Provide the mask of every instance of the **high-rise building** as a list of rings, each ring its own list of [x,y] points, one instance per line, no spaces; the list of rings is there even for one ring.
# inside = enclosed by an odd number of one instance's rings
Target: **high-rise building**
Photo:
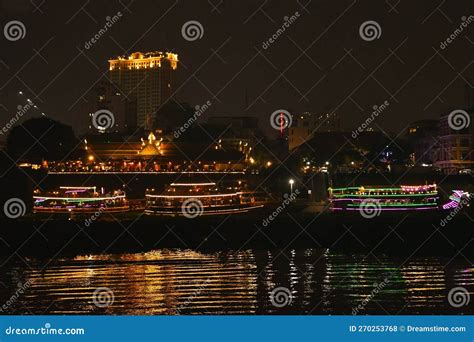
[[[147,129],[151,129],[154,114],[159,106],[166,102],[170,97],[172,93],[172,87],[174,79],[174,73],[177,68],[178,60],[178,55],[173,53],[151,52],[143,53],[139,52],[135,52],[128,56],[122,56],[109,60],[109,66],[110,78],[120,89],[126,96],[135,98],[137,106],[136,120],[137,126],[143,126]]]
[[[101,81],[95,86],[89,94],[88,109],[88,114],[90,118],[89,123],[89,132],[94,133],[123,133],[121,134],[133,133],[136,127],[136,99],[127,98],[118,88],[117,86],[107,81]],[[97,128],[93,123],[93,116],[95,112],[104,109],[110,111],[114,118],[113,123],[114,124],[102,131]]]

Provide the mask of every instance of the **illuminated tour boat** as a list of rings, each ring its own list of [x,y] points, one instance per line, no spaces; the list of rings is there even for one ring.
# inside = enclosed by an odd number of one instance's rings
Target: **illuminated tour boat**
[[[358,211],[365,206],[370,205],[381,211],[396,211],[419,210],[436,210],[440,208],[438,203],[439,197],[436,183],[429,185],[410,186],[390,187],[357,187],[329,188],[329,198],[331,210],[348,211]]]
[[[99,193],[95,187],[73,186],[63,186],[56,190],[42,193],[38,190],[34,190],[34,202],[33,213],[90,213],[99,211],[102,212],[121,212],[129,210],[129,206],[124,192],[120,190],[116,190],[110,193],[104,194],[103,188]]]
[[[155,189],[147,189],[146,194],[146,204],[145,213],[149,215],[159,215],[182,216],[192,218],[204,215],[212,215],[242,213],[263,207],[265,202],[265,198],[259,198],[257,193],[242,191],[240,186],[231,186],[223,188],[212,182],[202,183],[171,183],[162,193],[158,193]]]

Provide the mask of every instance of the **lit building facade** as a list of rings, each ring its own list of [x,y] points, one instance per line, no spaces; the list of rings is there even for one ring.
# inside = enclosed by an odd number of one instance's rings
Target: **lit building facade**
[[[439,141],[435,153],[434,162],[434,166],[438,167],[446,174],[450,174],[457,173],[462,170],[474,169],[474,128],[472,124],[469,126],[461,130],[454,130],[449,126],[448,119],[448,115],[440,117],[439,124]],[[469,114],[472,122],[473,113],[472,110]]]
[[[196,173],[209,172],[218,172],[243,173],[253,158],[249,157],[249,151],[243,147],[238,148],[220,141],[215,143],[214,148],[209,148],[208,143],[190,142],[172,142],[150,132],[146,138],[141,138],[140,141],[126,139],[114,140],[115,136],[111,136],[104,139],[99,135],[91,135],[83,140],[82,152],[83,156],[77,159],[44,162],[43,167],[48,169],[49,173],[105,172],[115,172],[119,173],[126,172],[171,172],[175,173],[188,172]]]
[[[177,68],[178,60],[178,55],[173,53],[151,52],[143,53],[139,52],[135,52],[128,56],[121,56],[115,59],[109,60],[109,68],[110,78],[120,89],[126,96],[135,98],[137,107],[136,114],[136,122],[138,126],[143,126],[147,129],[151,128],[153,120],[153,116],[158,107],[171,97],[174,80],[174,74]]]

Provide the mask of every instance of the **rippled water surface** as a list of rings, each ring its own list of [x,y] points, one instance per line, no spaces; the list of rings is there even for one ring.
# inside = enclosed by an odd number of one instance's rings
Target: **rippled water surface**
[[[0,303],[5,303],[2,313],[17,314],[108,314],[144,315],[159,314],[384,314],[415,314],[472,313],[474,301],[474,269],[467,259],[453,260],[437,258],[396,258],[380,256],[344,255],[325,250],[313,250],[258,251],[254,250],[204,253],[187,250],[166,249],[134,254],[102,255],[87,255],[53,261],[29,259],[2,267],[0,287]],[[470,293],[471,301],[457,309],[448,303],[448,292],[455,287],[462,287]]]

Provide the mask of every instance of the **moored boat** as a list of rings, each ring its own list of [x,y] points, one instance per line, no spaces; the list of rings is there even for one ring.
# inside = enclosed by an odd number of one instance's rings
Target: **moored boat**
[[[439,203],[439,196],[436,183],[428,185],[409,186],[403,185],[399,187],[376,187],[372,186],[368,187],[361,186],[357,187],[329,188],[329,198],[331,210],[338,211],[357,211],[362,210],[368,206],[372,207],[379,211],[405,211],[428,210],[437,210],[440,208]]]
[[[33,213],[93,213],[98,211],[103,212],[123,212],[129,210],[129,205],[125,193],[121,190],[115,190],[106,194],[102,189],[99,193],[95,186],[61,186],[58,190],[43,192],[35,189],[33,198],[34,200]]]
[[[146,206],[145,213],[149,215],[159,215],[182,216],[189,218],[193,218],[203,215],[214,215],[243,213],[263,207],[265,203],[265,198],[257,193],[248,191],[243,191],[239,185],[223,187],[213,182],[202,182],[200,183],[172,183],[161,193],[153,189],[147,189],[146,194]]]

